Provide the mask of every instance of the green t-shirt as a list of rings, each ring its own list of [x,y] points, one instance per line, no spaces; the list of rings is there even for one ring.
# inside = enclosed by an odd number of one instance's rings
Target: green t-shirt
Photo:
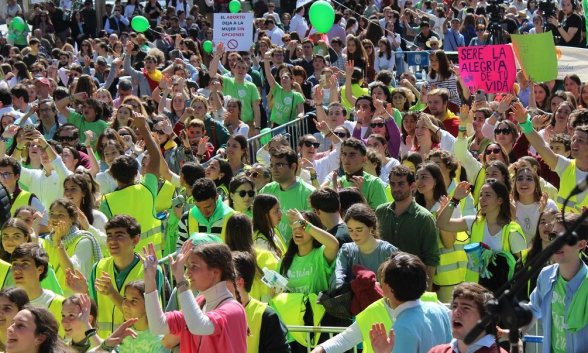
[[[241,120],[244,122],[249,122],[254,120],[253,108],[252,107],[253,102],[259,101],[260,97],[258,89],[252,82],[246,81],[243,83],[237,83],[234,78],[228,77],[223,77],[223,93],[241,101],[242,103]]]
[[[273,97],[273,107],[271,111],[270,120],[271,121],[279,125],[284,124],[292,120],[296,117],[297,110],[297,106],[305,101],[303,95],[296,91],[291,90],[290,92],[285,92],[280,85],[276,83],[272,90]]]
[[[567,281],[560,275],[558,275],[552,298],[552,312],[551,335],[551,353],[566,353],[566,349],[565,312],[565,302]]]
[[[370,174],[364,171],[363,176],[364,181],[362,185],[362,189],[361,192],[366,199],[371,208],[375,210],[379,206],[388,202],[386,195],[386,185],[381,179]],[[348,181],[346,176],[341,176],[343,177],[339,177],[339,181],[342,183],[343,187],[352,187],[355,185]]]
[[[286,274],[288,281],[288,287],[290,292],[307,294],[312,293],[317,294],[328,289],[328,282],[333,270],[335,261],[329,264],[324,256],[324,246],[313,249],[310,253],[304,256],[295,255],[292,263]]]
[[[139,331],[135,330],[137,336],[133,338],[127,336],[117,348],[116,351],[119,353],[134,353],[138,352],[145,353],[167,353],[171,351],[163,347],[161,343],[163,336],[159,336],[151,334],[149,330]]]
[[[359,84],[352,84],[351,89],[352,87],[352,93],[353,97],[357,99],[359,97],[365,95],[369,95],[369,90],[366,88],[361,87]],[[346,108],[348,112],[350,112],[354,109],[354,105],[350,102],[347,100],[345,87],[341,87],[341,101],[342,105]]]
[[[91,122],[86,121],[83,115],[76,112],[77,111],[70,110],[67,118],[69,123],[73,124],[79,129],[80,135],[80,143],[84,143],[86,137],[85,136],[84,132],[89,130],[94,133],[95,139],[93,146],[95,149],[99,134],[100,136],[108,127],[107,122],[102,120],[98,120]]]
[[[294,209],[301,211],[307,210],[312,211],[309,201],[310,194],[316,189],[314,187],[304,182],[298,177],[296,182],[286,190],[282,190],[280,186],[277,182],[272,182],[266,185],[260,190],[259,194],[269,194],[274,196],[280,200],[280,206],[283,214],[278,229],[287,245],[291,239],[292,231],[289,225],[287,215],[286,217],[287,210]]]

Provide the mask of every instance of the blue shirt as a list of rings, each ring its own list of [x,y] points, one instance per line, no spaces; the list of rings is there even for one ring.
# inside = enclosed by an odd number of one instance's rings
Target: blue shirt
[[[544,336],[542,353],[549,353],[551,348],[552,301],[553,293],[559,272],[558,270],[559,264],[554,264],[543,269],[538,277],[536,289],[531,294],[530,301],[527,305],[533,312],[534,317],[542,320],[542,324]],[[572,353],[585,353],[588,347],[588,324],[576,332],[571,332],[566,330],[567,352]],[[580,286],[587,277],[588,273],[588,267],[582,261],[580,270],[576,274],[567,284],[566,288],[565,309],[568,314],[573,297],[578,290]]]
[[[450,342],[452,337],[448,310],[442,305],[437,303],[417,301],[405,302],[393,310],[394,322],[393,327],[395,334],[395,341],[392,353],[427,353],[432,347]]]

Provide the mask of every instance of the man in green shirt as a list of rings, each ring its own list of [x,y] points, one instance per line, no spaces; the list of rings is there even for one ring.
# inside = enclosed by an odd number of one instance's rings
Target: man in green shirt
[[[415,175],[409,168],[403,165],[392,168],[389,177],[391,190],[394,202],[382,204],[375,211],[379,222],[381,238],[394,245],[401,251],[410,253],[419,257],[427,267],[428,279],[428,290],[432,291],[432,279],[439,261],[439,250],[438,246],[439,232],[435,217],[426,209],[415,202],[413,194],[416,188]]]
[[[272,174],[273,181],[262,188],[259,192],[261,194],[270,194],[276,197],[280,200],[280,205],[283,215],[278,228],[286,243],[288,243],[292,234],[292,230],[289,225],[287,215],[287,210],[291,209],[306,210],[311,211],[312,209],[309,201],[309,197],[316,188],[306,183],[296,176],[297,170],[299,165],[297,153],[288,147],[282,147],[271,152],[271,161],[270,167]]]
[[[367,163],[367,147],[359,140],[354,138],[350,138],[342,142],[340,158],[345,175],[338,178],[338,183],[343,187],[358,187],[372,209],[376,209],[379,206],[387,202],[385,190],[386,186],[379,178],[368,173],[363,170],[363,166]]]
[[[246,75],[249,68],[247,64],[242,58],[238,58],[233,66],[232,71],[235,78],[227,77],[223,77],[223,94],[230,96],[241,101],[242,103],[241,120],[249,125],[249,135],[254,136],[259,133],[261,124],[261,118],[260,103],[261,99],[257,87],[251,82],[245,80]],[[224,47],[221,41],[217,46],[210,65],[209,72],[211,78],[216,77],[218,69],[218,64],[224,53]]]

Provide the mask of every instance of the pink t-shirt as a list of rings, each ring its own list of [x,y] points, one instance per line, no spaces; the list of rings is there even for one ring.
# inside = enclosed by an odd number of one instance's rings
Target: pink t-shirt
[[[180,353],[247,353],[247,348],[246,339],[248,326],[247,325],[245,312],[241,304],[233,299],[224,303],[219,307],[206,314],[213,323],[215,328],[213,335],[204,336],[191,334],[186,324],[183,312],[177,311],[169,312],[165,313],[168,326],[171,334],[175,335],[180,337]]]

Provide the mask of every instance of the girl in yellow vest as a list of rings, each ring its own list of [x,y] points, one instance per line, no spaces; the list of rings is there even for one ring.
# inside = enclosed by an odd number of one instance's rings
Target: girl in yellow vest
[[[465,231],[471,234],[470,242],[475,243],[484,243],[494,252],[502,251],[514,255],[518,260],[527,246],[524,234],[521,228],[513,219],[510,205],[508,188],[504,183],[495,179],[487,179],[481,190],[479,204],[479,212],[477,216],[468,216],[456,218],[452,218],[453,210],[459,205],[459,201],[470,193],[470,183],[460,181],[450,202],[446,197],[438,216],[437,222],[440,229],[451,232],[460,232]],[[467,272],[466,280],[475,281],[479,280],[478,274]]]
[[[256,193],[255,182],[248,176],[242,175],[234,177],[229,184],[228,202],[230,207],[237,212],[245,214],[250,218],[252,218],[252,209],[253,201]]]
[[[93,264],[101,259],[102,255],[100,247],[93,235],[78,228],[78,209],[70,200],[64,199],[58,199],[52,203],[49,214],[50,224],[52,231],[42,244],[49,255],[51,265],[55,270],[59,283],[67,294],[72,292],[66,284],[65,277],[65,270],[75,268],[79,269],[86,278],[89,278]]]
[[[12,262],[11,256],[17,246],[24,243],[35,242],[32,238],[30,233],[30,229],[25,222],[17,218],[12,218],[4,223],[0,234],[1,238],[0,247],[0,256],[1,260],[5,259],[6,263],[0,263],[0,288],[10,288],[15,285],[12,272],[12,268],[8,265]],[[49,266],[46,278],[41,281],[41,287],[52,291],[57,294],[62,295],[63,291],[58,281],[53,268]],[[38,239],[41,244],[44,239]]]
[[[19,288],[11,288],[9,289],[4,289],[0,291],[0,307],[4,308],[0,312],[0,351],[5,351],[5,346],[7,339],[7,329],[11,324],[15,315],[29,302],[28,296],[24,290]]]
[[[263,302],[268,302],[271,297],[270,288],[261,282],[263,275],[262,269],[266,268],[270,270],[277,271],[278,267],[278,261],[271,252],[263,249],[255,248],[253,241],[252,223],[250,219],[245,215],[241,213],[236,213],[231,216],[227,222],[227,230],[225,236],[225,242],[232,251],[240,251],[249,253],[256,261],[256,271],[254,279],[252,281],[252,287],[249,291],[252,297]]]
[[[210,179],[214,181],[216,186],[219,197],[221,197],[223,201],[226,201],[228,197],[228,187],[230,182],[233,177],[233,173],[230,165],[227,161],[218,159],[211,159],[208,163],[208,165],[205,170],[205,176]]]
[[[275,196],[267,194],[260,194],[255,197],[253,204],[253,219],[254,243],[256,247],[272,252],[278,260],[282,258],[286,251],[285,243],[277,228],[280,223],[282,217],[282,213],[279,200]]]
[[[464,281],[467,265],[467,257],[463,248],[467,236],[458,238],[457,232],[452,232],[440,230],[440,237],[438,240],[440,251],[440,262],[436,269],[435,280],[437,294],[442,302],[447,303],[451,301],[451,296],[454,286]],[[422,165],[417,172],[416,177],[417,190],[415,194],[415,199],[418,204],[424,207],[436,216],[441,208],[441,198],[448,195],[443,175],[438,165],[434,163],[429,162]],[[452,217],[458,218],[462,216],[461,207],[456,207],[453,211]]]

